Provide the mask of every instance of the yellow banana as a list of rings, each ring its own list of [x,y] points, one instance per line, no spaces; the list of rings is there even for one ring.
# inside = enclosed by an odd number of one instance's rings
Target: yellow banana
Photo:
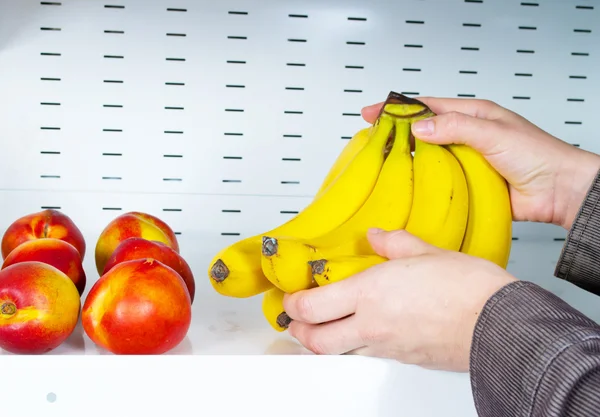
[[[468,214],[468,190],[466,180],[461,166],[453,155],[447,149],[440,145],[426,143],[416,138],[415,142],[414,165],[414,176],[415,180],[413,205],[406,229],[410,233],[433,245],[443,249],[459,251],[465,232]]]
[[[448,148],[462,166],[469,191],[469,211],[465,234],[460,251],[467,254],[489,260],[503,268],[507,266],[512,243],[512,215],[510,197],[506,181],[487,161],[480,153],[468,146],[451,144]]]
[[[364,271],[369,268],[389,260],[387,258],[376,255],[343,255],[327,259],[320,259],[308,262],[311,268],[311,273],[318,286],[323,286],[344,280],[351,276]]]
[[[315,199],[319,197],[339,175],[347,166],[354,157],[364,148],[370,137],[371,126],[360,130],[353,136],[343,148],[330,169],[323,181],[315,196]]]
[[[466,181],[468,192],[468,209],[467,222],[462,242],[460,248],[461,252],[488,260],[506,269],[510,255],[512,240],[512,212],[509,191],[506,181],[487,161],[478,151],[465,145],[452,144],[446,147],[460,164]],[[410,103],[418,107],[419,103],[424,106],[424,104],[414,99],[404,99],[405,103]],[[432,116],[436,115],[426,106],[425,112]],[[393,108],[388,106],[388,111],[393,112]],[[436,239],[439,243],[442,239]],[[415,176],[417,175],[415,165]]]
[[[287,293],[292,293],[312,287],[317,285],[310,273],[310,261],[318,258],[316,249],[301,239],[286,237],[277,237],[263,236],[261,255],[261,266],[265,277],[277,288]]]
[[[335,228],[352,216],[364,203],[371,193],[376,182],[387,154],[387,146],[390,132],[393,126],[390,121],[374,124],[370,131],[369,139],[366,144],[319,197],[315,199],[293,218],[267,233],[307,239]],[[241,298],[251,297],[273,287],[261,270],[261,234],[238,241],[218,252],[209,263],[208,275],[213,288],[219,293],[226,296]]]
[[[262,308],[263,314],[267,321],[276,331],[281,332],[285,331],[291,321],[291,319],[285,312],[283,305],[283,300],[285,293],[277,288],[274,287],[263,293]]]
[[[384,112],[380,117],[381,123],[393,121],[395,126],[394,142],[372,193],[358,212],[342,225],[317,237],[307,239],[271,234],[264,236],[261,257],[262,268],[265,275],[275,286],[288,293],[293,293],[307,288],[314,283],[308,261],[336,256],[343,254],[374,254],[366,235],[367,231],[371,226],[389,230],[405,228],[411,209],[413,189],[413,164],[410,149],[410,135],[411,123],[407,120],[390,116]]]
[[[239,298],[244,298],[254,296],[274,287],[264,276],[260,263],[259,253],[260,249],[260,236],[253,236],[241,240],[219,251],[215,257],[211,261],[208,272],[211,284],[216,291],[222,295]]]

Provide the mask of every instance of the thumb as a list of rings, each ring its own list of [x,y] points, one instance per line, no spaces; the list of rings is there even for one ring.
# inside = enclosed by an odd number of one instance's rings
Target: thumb
[[[421,239],[404,230],[398,230],[387,232],[380,229],[369,229],[367,237],[373,249],[378,255],[391,260],[405,257],[409,257],[440,252],[442,250],[427,243]]]
[[[375,122],[379,114],[384,103],[380,102],[375,104],[363,107],[361,110],[361,114],[364,120],[369,123],[372,124]]]
[[[412,126],[412,132],[414,136],[423,141],[438,144],[463,144],[473,148],[483,154],[494,153],[505,147],[511,136],[502,131],[500,126],[496,121],[474,117],[460,112],[450,112],[431,117],[427,119],[417,121]]]

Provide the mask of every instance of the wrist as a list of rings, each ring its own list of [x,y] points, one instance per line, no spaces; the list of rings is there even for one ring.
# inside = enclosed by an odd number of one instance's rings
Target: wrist
[[[554,223],[569,231],[584,201],[588,194],[590,188],[599,174],[600,168],[600,156],[590,152],[575,148],[573,154],[569,155],[564,155],[564,162],[556,179],[555,208],[556,217]]]

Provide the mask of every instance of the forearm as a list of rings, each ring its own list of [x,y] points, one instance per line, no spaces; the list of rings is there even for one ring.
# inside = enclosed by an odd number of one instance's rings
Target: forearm
[[[594,416],[600,408],[600,326],[549,292],[529,282],[517,281],[504,287],[488,301],[478,320],[474,334],[470,360],[472,388],[476,407],[480,417],[520,416]]]

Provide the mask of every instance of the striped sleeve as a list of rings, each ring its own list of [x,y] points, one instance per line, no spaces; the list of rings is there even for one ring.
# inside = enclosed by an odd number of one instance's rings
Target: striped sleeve
[[[590,416],[600,415],[600,326],[555,295],[530,282],[516,281],[504,287],[488,300],[477,322],[473,337],[470,361],[471,382],[476,409],[481,417],[513,416],[517,417]],[[569,232],[555,271],[556,276],[592,293],[600,294],[600,170],[594,180]]]
[[[555,270],[555,276],[571,283],[594,294],[600,295],[600,176],[600,170],[594,180],[570,230]]]
[[[488,301],[476,325],[471,352],[470,369],[471,382],[476,409],[480,417],[497,417],[512,416],[519,417],[588,416],[599,415],[600,405],[600,326],[545,289],[527,281],[518,281],[505,286]]]

